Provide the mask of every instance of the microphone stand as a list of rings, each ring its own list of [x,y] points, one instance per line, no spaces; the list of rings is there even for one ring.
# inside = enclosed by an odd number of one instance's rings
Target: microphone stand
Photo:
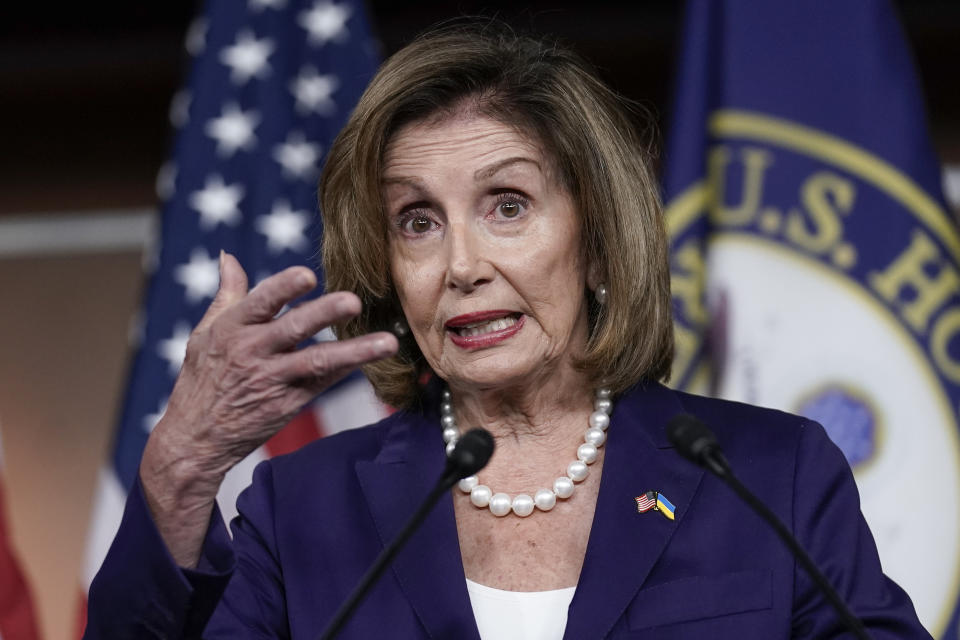
[[[714,435],[706,425],[696,418],[687,414],[680,414],[671,419],[667,426],[667,436],[676,447],[679,454],[698,465],[707,469],[722,481],[770,526],[813,580],[835,610],[846,627],[860,640],[871,640],[861,620],[856,617],[790,531],[768,507],[762,502],[735,476]]]
[[[770,525],[781,540],[790,550],[818,587],[822,591],[845,625],[860,640],[871,640],[861,620],[854,615],[824,575],[789,530],[770,509],[751,492],[742,483],[732,472],[724,459],[709,452],[706,456],[707,468],[717,476]]]
[[[469,431],[463,435],[448,458],[446,467],[440,479],[419,507],[407,521],[399,533],[381,552],[347,599],[343,602],[318,640],[332,640],[347,622],[366,594],[443,494],[450,490],[459,479],[474,474],[486,465],[493,452],[494,444],[492,436],[484,430],[477,428]]]
[[[340,607],[326,629],[320,637],[320,640],[332,640],[350,617],[368,590],[376,581],[419,525],[441,496],[451,488],[459,479],[455,476],[445,475],[431,491],[417,510],[407,521],[402,529],[396,537],[388,546],[383,549],[372,566],[368,570],[347,599]]]

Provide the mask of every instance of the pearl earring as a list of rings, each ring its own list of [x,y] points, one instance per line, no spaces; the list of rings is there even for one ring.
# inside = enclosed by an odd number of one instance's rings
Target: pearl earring
[[[608,294],[607,288],[605,284],[601,283],[595,289],[594,293],[596,300],[599,305],[605,305],[607,300]]]
[[[409,332],[409,327],[405,319],[401,317],[395,321],[392,325],[391,329],[394,334],[398,339],[406,336]]]

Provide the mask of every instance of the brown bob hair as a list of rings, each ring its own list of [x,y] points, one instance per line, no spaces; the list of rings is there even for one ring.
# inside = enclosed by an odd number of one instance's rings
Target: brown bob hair
[[[618,393],[643,380],[667,379],[674,352],[667,241],[650,148],[640,139],[634,112],[575,53],[549,42],[519,35],[503,25],[488,21],[447,25],[418,37],[382,65],[331,148],[320,182],[320,204],[324,225],[322,253],[328,291],[349,290],[363,301],[362,315],[336,328],[338,336],[351,337],[391,327],[403,315],[390,276],[386,219],[381,198],[382,157],[391,136],[407,123],[446,115],[468,104],[475,112],[517,128],[539,144],[580,214],[582,246],[587,264],[596,264],[609,293],[605,306],[590,302],[590,339],[577,365],[592,379]],[[421,395],[421,382],[431,369],[411,336],[406,336],[398,356],[366,365],[364,370],[382,401],[399,408],[415,406]]]

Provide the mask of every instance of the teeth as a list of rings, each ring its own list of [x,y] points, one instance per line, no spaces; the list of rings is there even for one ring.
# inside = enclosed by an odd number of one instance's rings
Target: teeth
[[[467,337],[471,337],[502,330],[514,325],[518,321],[512,317],[505,317],[499,319],[473,324],[463,327],[458,330],[461,336]]]

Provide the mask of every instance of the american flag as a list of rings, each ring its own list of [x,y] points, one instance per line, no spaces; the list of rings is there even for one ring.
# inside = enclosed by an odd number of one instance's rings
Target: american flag
[[[376,68],[378,56],[360,1],[346,0],[210,0],[188,31],[186,45],[192,59],[187,84],[172,100],[171,117],[176,133],[171,159],[161,170],[157,183],[163,211],[156,248],[145,262],[149,283],[136,337],[135,352],[112,454],[99,479],[82,580],[85,593],[105,555],[120,520],[127,491],[134,479],[147,437],[164,412],[167,399],[183,360],[189,334],[218,289],[218,256],[221,249],[236,255],[254,283],[289,266],[303,264],[319,269],[317,251],[320,228],[317,207],[316,183],[323,157]],[[217,499],[226,519],[235,515],[235,496],[249,483],[253,467],[263,459],[290,451],[325,433],[373,422],[387,414],[359,373],[328,390],[274,438],[230,472]]]
[[[637,505],[638,513],[644,513],[656,508],[657,504],[657,491],[649,491],[635,498]]]

